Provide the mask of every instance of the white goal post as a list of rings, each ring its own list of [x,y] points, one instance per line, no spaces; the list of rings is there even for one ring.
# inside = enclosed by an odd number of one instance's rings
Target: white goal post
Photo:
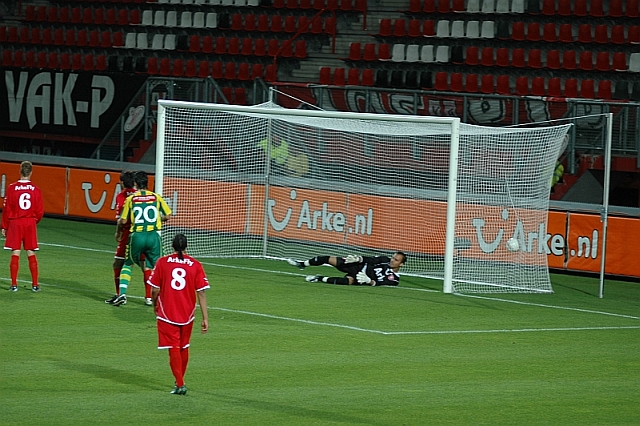
[[[462,124],[458,118],[285,109],[270,103],[252,107],[161,100],[159,104],[156,155],[156,191],[170,199],[175,211],[162,234],[166,249],[176,231],[187,234],[190,254],[198,257],[225,258],[237,257],[283,259],[288,258],[305,259],[317,255],[388,254],[403,250],[409,258],[400,273],[443,280],[443,292],[552,292],[547,265],[546,230],[550,184],[555,163],[561,152],[569,125],[532,128],[496,128]]]

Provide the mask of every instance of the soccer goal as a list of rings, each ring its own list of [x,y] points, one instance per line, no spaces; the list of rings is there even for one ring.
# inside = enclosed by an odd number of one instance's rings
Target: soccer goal
[[[496,128],[461,124],[459,118],[298,110],[284,109],[270,103],[252,107],[172,101],[159,101],[156,159],[156,189],[171,201],[176,210],[162,233],[166,249],[176,231],[187,235],[192,256],[217,258],[244,257],[280,259],[290,258],[305,259],[316,255],[389,254],[399,250],[408,254],[408,261],[400,273],[443,280],[444,292],[552,292],[547,265],[546,228],[551,178],[569,125],[532,128]]]

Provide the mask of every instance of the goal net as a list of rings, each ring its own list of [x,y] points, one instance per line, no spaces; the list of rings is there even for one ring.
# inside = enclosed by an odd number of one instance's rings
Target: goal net
[[[461,124],[457,118],[370,114],[282,109],[271,103],[252,107],[167,101],[160,101],[156,157],[156,189],[171,201],[175,213],[162,232],[163,244],[167,250],[176,231],[188,237],[190,254],[202,258],[224,258],[245,257],[280,259],[306,259],[318,255],[391,255],[396,251],[404,251],[409,258],[400,273],[444,280],[444,292],[552,292],[547,265],[548,240],[546,230],[550,184],[555,163],[561,153],[568,125],[536,128],[495,128]],[[507,242],[511,237],[518,242],[507,249]]]

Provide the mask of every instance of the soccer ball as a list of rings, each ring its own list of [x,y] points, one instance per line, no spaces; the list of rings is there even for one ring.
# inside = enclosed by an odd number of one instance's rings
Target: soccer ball
[[[518,241],[514,238],[511,238],[507,241],[506,245],[507,249],[511,252],[515,252],[519,250],[519,245]]]

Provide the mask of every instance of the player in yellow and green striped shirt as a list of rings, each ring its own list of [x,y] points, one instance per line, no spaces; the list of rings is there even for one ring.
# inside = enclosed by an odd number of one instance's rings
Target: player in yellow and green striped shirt
[[[138,265],[143,269],[145,286],[158,258],[162,255],[161,241],[159,232],[164,221],[168,220],[172,212],[165,200],[159,195],[147,189],[148,177],[146,173],[141,171],[135,174],[135,180],[138,190],[125,201],[118,223],[119,228],[130,224],[131,230],[124,264],[121,271],[120,280],[120,295],[111,303],[116,307],[127,303],[126,293],[131,277],[133,263]],[[145,304],[152,305],[151,300],[145,299]],[[145,254],[145,260],[141,262],[141,254]]]

